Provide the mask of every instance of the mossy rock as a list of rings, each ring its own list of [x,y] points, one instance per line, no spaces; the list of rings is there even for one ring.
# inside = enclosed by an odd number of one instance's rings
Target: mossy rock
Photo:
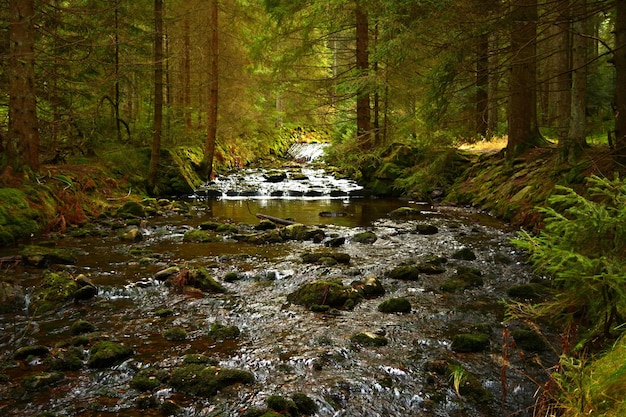
[[[22,257],[25,263],[37,267],[43,268],[53,264],[69,265],[73,265],[77,263],[77,258],[72,250],[60,248],[54,248],[32,245],[24,247],[21,252]]]
[[[139,242],[143,240],[143,234],[139,228],[135,227],[132,227],[127,230],[123,231],[120,236],[121,240],[122,240],[126,242]]]
[[[219,364],[219,360],[215,358],[201,354],[188,354],[184,356],[183,361],[184,364],[201,364],[205,365],[216,366]]]
[[[285,241],[278,230],[269,230],[262,233],[244,234],[238,234],[231,236],[235,240],[259,245],[275,243],[281,243]]]
[[[409,207],[401,207],[399,208],[394,210],[389,213],[388,216],[392,218],[408,218],[418,216],[421,214],[421,210],[415,208]]]
[[[236,326],[227,326],[222,324],[218,322],[213,322],[207,334],[212,339],[221,341],[228,340],[237,339],[240,335],[240,329]]]
[[[378,305],[378,311],[385,313],[406,313],[410,312],[412,308],[410,302],[406,298],[402,297],[392,298],[384,301]]]
[[[548,294],[549,289],[543,285],[538,283],[528,283],[510,287],[507,291],[507,295],[512,298],[519,300],[536,300]]]
[[[301,392],[297,392],[293,394],[292,393],[291,398],[295,404],[299,413],[306,416],[315,414],[318,410],[318,407],[314,400],[305,394]]]
[[[67,302],[73,300],[76,292],[80,287],[69,273],[64,271],[56,272],[46,271],[40,284],[36,287],[29,305],[29,310],[37,314],[42,314],[59,308]]]
[[[29,391],[38,391],[44,388],[49,387],[57,383],[65,378],[64,374],[60,372],[44,372],[28,376],[22,380],[21,384],[23,388]]]
[[[262,231],[273,230],[277,228],[277,225],[273,222],[269,220],[265,219],[263,219],[253,228],[256,230]]]
[[[439,230],[436,226],[429,224],[418,224],[416,227],[415,231],[419,234],[424,235],[432,235],[436,234],[440,231]]]
[[[308,252],[301,255],[301,258],[304,263],[319,263],[323,264],[325,258],[334,259],[337,263],[344,264],[349,264],[351,259],[349,254],[337,252],[331,252],[324,251],[320,252]]]
[[[387,273],[387,276],[392,279],[397,279],[401,280],[414,281],[419,278],[419,270],[416,266],[408,265],[401,265],[396,267]]]
[[[135,374],[130,382],[130,387],[138,391],[151,391],[162,385],[169,377],[168,372],[160,369],[151,367],[141,370]]]
[[[299,414],[299,411],[296,404],[292,399],[277,395],[271,395],[267,398],[266,402],[269,409],[278,412],[283,415],[286,413],[286,415],[295,416]]]
[[[188,336],[187,332],[184,328],[177,326],[165,330],[163,333],[163,336],[166,340],[171,341],[182,341],[186,340]]]
[[[213,293],[226,293],[226,288],[212,277],[205,268],[198,268],[191,271],[191,277],[189,285],[199,289],[206,292]]]
[[[351,300],[352,306],[361,299],[360,293],[352,287],[345,287],[340,283],[333,281],[315,281],[303,285],[294,292],[287,296],[287,300],[292,303],[309,307],[316,305],[325,305],[334,308],[346,308],[346,304]]]
[[[458,267],[457,272],[448,279],[441,283],[440,288],[441,291],[451,293],[464,291],[468,289],[475,288],[482,286],[484,283],[481,272],[474,268]]]
[[[236,272],[229,272],[224,275],[223,281],[229,283],[239,281],[245,278],[245,274],[243,274]]]
[[[85,355],[83,349],[75,346],[73,346],[65,350],[62,350],[49,361],[49,369],[57,371],[74,371],[81,370],[84,366]]]
[[[234,234],[239,232],[239,230],[237,226],[232,224],[222,223],[220,223],[215,230],[217,233],[226,234]]]
[[[419,272],[428,275],[437,275],[446,272],[446,268],[443,267],[435,263],[427,262],[422,262],[418,264],[417,263],[416,267]]]
[[[202,364],[188,364],[180,367],[174,370],[168,383],[177,390],[186,394],[206,397],[215,395],[218,391],[228,386],[239,384],[252,384],[255,380],[253,375],[249,372],[241,370],[201,365]]]
[[[83,320],[76,320],[70,327],[70,331],[72,335],[77,335],[89,333],[95,331],[96,327],[91,322]]]
[[[539,353],[545,351],[548,347],[547,343],[542,336],[530,330],[520,329],[514,330],[511,334],[515,342],[516,346],[526,351],[531,352]]]
[[[142,218],[146,216],[145,207],[141,204],[133,201],[129,201],[117,209],[116,213],[117,217],[126,218],[126,219],[131,218]]]
[[[220,242],[224,240],[221,236],[213,234],[204,230],[192,229],[194,230],[189,230],[184,233],[183,240],[185,242],[207,243],[212,242]]]
[[[354,281],[350,286],[355,289],[361,293],[363,297],[369,299],[378,297],[384,295],[386,291],[381,281],[375,277],[371,276],[358,281]]]
[[[312,239],[314,232],[311,228],[303,224],[298,223],[285,226],[285,227],[280,230],[280,236],[285,240],[290,240],[303,241],[307,240]]]
[[[47,203],[45,198],[41,198],[40,193],[37,193],[37,205],[41,208],[35,211],[31,206],[28,195],[21,190],[14,188],[0,188],[0,246],[6,246],[14,244],[19,238],[26,237],[39,232],[43,224],[54,216],[55,202]]]
[[[450,388],[454,389],[458,389],[458,394],[465,400],[472,404],[481,405],[492,404],[493,400],[493,395],[491,392],[484,388],[480,381],[476,376],[460,365],[454,364],[449,364],[446,368],[446,375],[450,384]],[[456,382],[459,385],[455,388],[455,379],[459,379]]]
[[[5,313],[17,312],[24,309],[26,299],[23,287],[12,282],[0,281],[0,314]]]
[[[468,333],[462,333],[454,336],[451,347],[453,351],[457,352],[466,353],[470,353],[481,352],[487,349],[490,343],[489,336],[485,334],[479,333],[474,334]]]
[[[388,344],[388,339],[383,336],[368,332],[358,332],[360,333],[353,334],[350,339],[351,342],[362,346],[372,346],[376,347],[385,346]]]
[[[452,256],[453,259],[471,261],[478,259],[472,249],[465,247],[455,252]]]
[[[87,363],[88,367],[101,369],[111,367],[133,355],[133,349],[122,344],[109,341],[103,341],[95,344],[90,350],[90,356]]]
[[[358,233],[351,238],[352,242],[364,244],[373,244],[378,238],[376,234],[374,232],[370,231],[366,231],[364,232]]]
[[[50,350],[47,346],[39,345],[32,345],[28,346],[25,346],[18,348],[13,357],[18,360],[26,359],[33,356],[36,357],[45,357],[50,354]]]

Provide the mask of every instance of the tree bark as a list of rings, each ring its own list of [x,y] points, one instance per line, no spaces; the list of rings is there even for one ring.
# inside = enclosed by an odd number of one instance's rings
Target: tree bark
[[[218,0],[212,0],[210,10],[211,17],[210,19],[211,29],[210,52],[210,60],[209,97],[208,120],[208,126],[207,131],[205,152],[206,174],[206,179],[210,181],[213,171],[213,162],[215,151],[217,137],[218,107],[218,81],[219,77],[218,68],[219,49],[218,38]]]
[[[163,16],[163,0],[155,0],[154,5],[155,32],[154,39],[154,104],[153,127],[153,136],[148,176],[148,182],[152,191],[156,193],[156,188],[158,169],[158,165],[160,160],[162,129],[163,113]]]
[[[190,131],[192,127],[191,112],[191,59],[190,52],[191,48],[190,41],[190,18],[188,14],[184,17],[183,32],[183,77],[184,81],[183,94],[183,111],[185,127],[185,131]]]
[[[34,0],[10,0],[10,35],[9,94],[9,122],[7,154],[11,165],[20,165],[24,163],[36,172],[39,168],[39,128],[37,112],[34,66],[34,42],[35,38],[34,21]]]
[[[486,138],[488,135],[488,121],[489,99],[489,34],[483,34],[478,38],[477,45],[476,91],[476,134]]]
[[[530,148],[545,144],[538,127],[537,118],[536,45],[536,32],[538,15],[537,10],[537,0],[517,0],[512,7],[511,46],[512,53],[509,86],[510,90],[508,115],[509,133],[507,145],[507,157],[512,158],[524,152]]]
[[[613,59],[616,73],[615,98],[615,155],[617,160],[622,163],[626,162],[626,0],[615,0],[615,8],[616,12],[615,25],[615,46]]]
[[[357,0],[355,5],[356,23],[356,65],[358,76],[358,83],[356,104],[357,122],[357,136],[359,140],[359,145],[362,150],[368,150],[371,146],[371,119],[370,96],[368,86],[369,56],[369,34],[368,15],[361,1]]]

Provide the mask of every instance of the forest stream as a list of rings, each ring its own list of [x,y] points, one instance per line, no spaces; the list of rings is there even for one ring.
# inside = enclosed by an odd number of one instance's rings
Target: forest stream
[[[177,404],[175,416],[240,416],[254,408],[265,409],[268,397],[303,393],[315,402],[315,416],[530,416],[538,382],[545,381],[551,353],[524,351],[507,338],[517,323],[505,324],[505,301],[511,287],[529,282],[534,278],[522,254],[509,243],[516,232],[503,222],[473,209],[367,197],[355,183],[334,178],[302,157],[288,168],[243,170],[219,179],[185,201],[187,211],[164,211],[140,223],[143,239],[134,243],[121,240],[118,231],[99,224],[100,236],[58,238],[55,246],[77,251],[76,265],[51,267],[69,270],[74,277],[84,273],[99,289],[93,299],[66,304],[61,310],[32,318],[27,311],[0,314],[0,350],[9,380],[0,384],[0,411],[10,416],[32,416],[47,412],[60,416],[163,416],[165,402]],[[50,386],[35,390],[23,388],[23,378],[48,370],[47,359],[33,356],[14,361],[10,355],[21,345],[44,345],[54,352],[73,336],[70,325],[79,320],[92,323],[98,336],[132,347],[132,356],[108,369],[92,369],[86,366],[63,372],[63,378]],[[231,386],[209,396],[183,394],[165,383],[144,394],[129,385],[136,373],[151,367],[171,373],[191,353],[213,358],[216,366],[249,371],[255,382]],[[323,231],[323,238],[260,244],[242,241],[228,234],[214,242],[184,242],[185,233],[207,222],[226,223],[251,232],[260,221],[257,213],[295,221]],[[286,299],[304,284],[318,280],[337,281],[347,285],[373,277],[382,283],[384,294],[364,298],[350,309],[334,308],[315,311]],[[204,267],[227,291],[220,293],[177,291],[156,278],[159,272],[173,266],[184,268]],[[458,334],[487,334],[488,344],[474,353],[456,349],[452,344]],[[302,254],[326,250],[349,254],[349,262],[304,263]],[[390,273],[399,266],[428,264],[435,258],[440,269],[423,270],[413,279],[399,279]],[[35,284],[43,271],[28,265],[2,265],[22,282]],[[410,313],[382,313],[378,307],[385,300],[400,297],[410,301]],[[238,337],[219,339],[208,333],[214,325],[237,326]],[[480,278],[471,285],[449,286],[462,280],[459,272],[470,270]],[[162,334],[171,327],[183,328],[187,335],[181,340],[168,340]],[[360,333],[386,341],[374,347],[359,342],[353,336]],[[408,216],[394,217],[388,214],[405,207],[413,208]],[[13,256],[20,248],[7,248],[0,256]],[[292,188],[294,172],[298,174],[298,188]],[[367,242],[356,238],[372,231]],[[263,184],[275,187],[270,190],[258,191]],[[451,374],[441,367],[461,370]],[[243,191],[232,184],[246,184]]]

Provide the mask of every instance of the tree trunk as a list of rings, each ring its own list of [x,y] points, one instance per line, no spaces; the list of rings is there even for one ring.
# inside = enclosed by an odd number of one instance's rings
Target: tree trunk
[[[560,0],[555,4],[556,12],[555,22],[552,27],[553,35],[553,45],[554,51],[551,51],[551,57],[548,64],[550,72],[547,74],[550,78],[548,82],[549,88],[549,93],[550,109],[554,111],[554,120],[559,144],[566,143],[568,136],[570,117],[571,94],[570,55],[571,38],[570,33],[570,25],[569,21],[570,17],[570,0]]]
[[[357,89],[356,109],[357,117],[357,136],[359,140],[359,145],[362,150],[368,150],[371,146],[371,120],[370,97],[368,86],[369,56],[369,36],[368,15],[361,1],[357,0],[355,12],[356,14],[356,64],[359,80],[359,85]]]
[[[184,81],[183,94],[183,110],[185,129],[186,131],[190,131],[192,127],[191,110],[191,64],[190,47],[191,49],[190,40],[190,18],[188,14],[184,17],[183,32],[183,77]]]
[[[575,19],[572,25],[573,32],[572,45],[572,56],[571,93],[570,98],[571,100],[569,120],[569,130],[566,138],[564,142],[559,141],[559,146],[564,150],[563,155],[569,159],[576,159],[581,152],[581,150],[587,146],[586,139],[586,104],[587,76],[588,56],[590,47],[589,34],[588,30],[590,21],[586,15],[586,0],[579,0],[574,11]]]
[[[477,47],[476,89],[476,134],[485,138],[488,136],[488,120],[489,98],[489,34],[483,34],[478,38]]]
[[[34,65],[34,0],[10,0],[10,53],[9,76],[9,122],[7,154],[11,165],[20,165],[25,162],[33,171],[39,170],[39,133],[36,100]]]
[[[218,96],[218,60],[219,56],[218,41],[218,0],[212,0],[210,10],[211,16],[210,21],[211,29],[210,52],[210,57],[211,61],[210,66],[209,91],[208,126],[207,130],[205,154],[206,172],[206,179],[210,181],[213,171],[213,162],[215,151],[217,136]]]
[[[615,45],[613,58],[616,74],[615,97],[615,155],[617,160],[622,163],[626,162],[626,0],[615,0],[616,15],[615,22]]]
[[[537,0],[519,0],[512,6],[511,47],[512,54],[509,86],[510,90],[508,115],[509,133],[507,145],[507,157],[512,158],[524,152],[530,148],[546,144],[540,134],[537,122],[536,61]]]
[[[148,182],[152,191],[156,193],[156,188],[158,169],[160,159],[163,113],[163,0],[155,0],[154,5],[155,32],[154,39],[154,106],[153,129],[153,137],[150,162],[148,176]]]

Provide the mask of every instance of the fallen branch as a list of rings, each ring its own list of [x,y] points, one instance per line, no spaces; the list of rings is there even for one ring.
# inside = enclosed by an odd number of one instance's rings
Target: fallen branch
[[[263,214],[257,212],[256,216],[257,218],[271,221],[277,224],[286,225],[290,225],[298,223],[296,222],[291,220],[283,219]]]

